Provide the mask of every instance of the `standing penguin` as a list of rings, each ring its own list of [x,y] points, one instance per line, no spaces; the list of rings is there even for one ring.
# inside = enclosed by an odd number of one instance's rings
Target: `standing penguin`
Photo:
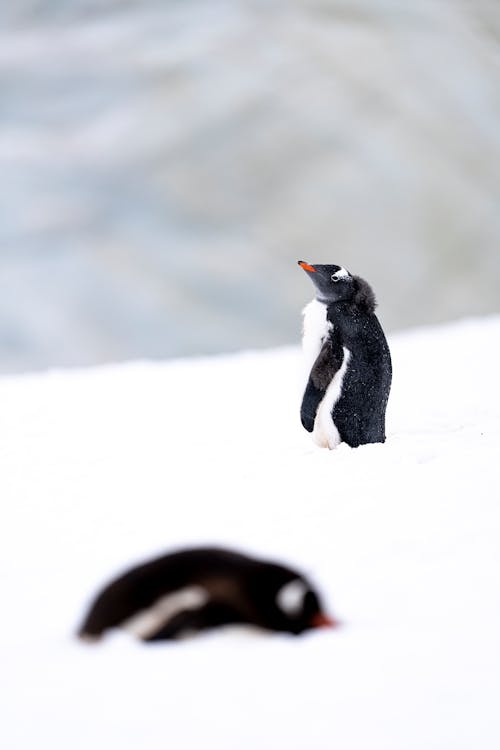
[[[299,260],[299,265],[306,271],[316,287],[316,298],[304,308],[303,348],[309,375],[302,402],[301,419],[304,428],[312,434],[314,442],[320,446],[332,449],[345,442],[352,447],[385,441],[385,413],[391,385],[392,371],[390,352],[381,326],[374,312],[376,304],[374,293],[367,282],[338,265],[312,265]]]
[[[278,564],[260,560],[233,551],[216,548],[193,548],[171,553],[133,568],[111,582],[101,590],[94,601],[79,630],[79,636],[85,640],[97,640],[109,629],[122,627],[146,642],[175,639],[188,632],[195,632],[231,623],[248,623],[265,629],[299,634],[309,629],[336,624],[323,611],[318,595],[306,579],[296,571]]]

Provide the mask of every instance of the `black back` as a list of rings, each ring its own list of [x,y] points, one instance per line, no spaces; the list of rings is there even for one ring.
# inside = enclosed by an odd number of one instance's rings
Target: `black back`
[[[332,417],[342,440],[354,447],[367,443],[385,442],[385,416],[392,378],[392,366],[389,348],[382,328],[374,312],[342,302],[328,305],[327,316],[340,339],[341,345],[350,351],[350,360],[343,382],[341,395],[333,409]]]

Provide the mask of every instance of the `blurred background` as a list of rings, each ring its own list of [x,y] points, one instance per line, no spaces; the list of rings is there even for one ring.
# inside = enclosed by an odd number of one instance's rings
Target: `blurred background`
[[[388,330],[499,311],[500,299],[500,4],[493,0],[199,0],[18,0],[0,5],[0,372],[20,371],[149,357],[174,357],[299,342],[301,308],[313,293],[296,260],[339,263],[370,280],[378,294],[380,319]]]

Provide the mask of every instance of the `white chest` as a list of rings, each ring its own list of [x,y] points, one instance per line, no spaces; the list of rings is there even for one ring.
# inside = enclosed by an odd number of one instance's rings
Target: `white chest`
[[[322,346],[325,339],[333,325],[327,319],[327,306],[315,299],[306,305],[303,311],[303,336],[302,340],[304,371],[304,376],[306,383],[313,365],[320,352]]]

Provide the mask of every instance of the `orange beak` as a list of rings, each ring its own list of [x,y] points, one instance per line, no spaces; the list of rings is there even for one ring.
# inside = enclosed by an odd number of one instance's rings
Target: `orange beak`
[[[316,272],[316,269],[312,266],[303,261],[298,261],[298,263],[305,271],[312,272]]]
[[[333,628],[337,627],[341,624],[336,620],[328,616],[323,613],[318,613],[314,615],[311,621],[311,626],[314,628],[320,628],[324,627]]]

